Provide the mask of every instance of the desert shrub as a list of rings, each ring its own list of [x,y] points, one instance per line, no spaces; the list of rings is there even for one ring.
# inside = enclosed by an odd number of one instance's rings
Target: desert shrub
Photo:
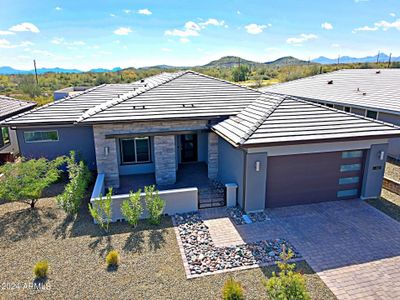
[[[75,152],[71,150],[70,156],[66,158],[69,177],[70,182],[66,185],[63,193],[57,196],[57,202],[60,207],[69,214],[76,214],[78,211],[82,201],[85,195],[86,190],[90,181],[91,175],[89,170],[83,161],[76,162]]]
[[[109,225],[111,221],[112,211],[112,188],[109,188],[108,192],[105,199],[104,200],[101,194],[99,199],[92,202],[92,206],[89,202],[88,206],[90,214],[98,225],[107,232],[109,231]]]
[[[44,158],[27,160],[23,158],[21,162],[7,163],[0,168],[0,172],[4,175],[0,181],[0,198],[9,201],[20,201],[29,204],[32,209],[41,197],[43,190],[58,180],[60,176],[60,172],[59,168],[65,161],[64,157],[59,157],[54,160],[50,161]]]
[[[141,201],[141,189],[139,189],[136,193],[130,192],[129,197],[129,199],[123,201],[123,202],[121,206],[121,211],[123,215],[129,224],[133,226],[136,226],[140,217],[143,212],[143,209]]]
[[[244,291],[240,283],[236,281],[231,277],[225,282],[222,293],[224,300],[240,300],[245,299],[244,295]]]
[[[108,266],[118,266],[120,258],[120,256],[117,250],[112,250],[107,254],[106,258],[106,262]]]
[[[295,264],[289,264],[288,261],[293,257],[293,253],[289,250],[286,254],[285,247],[280,256],[282,261],[277,263],[280,270],[277,276],[274,272],[271,278],[264,282],[268,295],[271,300],[306,300],[310,299],[309,293],[306,288],[305,278],[302,274],[294,272]]]
[[[33,271],[36,278],[46,278],[48,273],[49,266],[47,261],[40,261],[35,264],[34,269]]]
[[[160,223],[161,221],[161,217],[165,207],[165,202],[159,195],[157,190],[156,190],[154,185],[150,186],[146,186],[145,189],[145,200],[147,209],[149,213],[149,222],[152,224],[156,225]]]

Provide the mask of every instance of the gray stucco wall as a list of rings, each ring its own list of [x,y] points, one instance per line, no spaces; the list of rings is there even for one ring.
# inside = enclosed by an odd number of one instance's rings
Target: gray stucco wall
[[[51,128],[47,127],[46,128],[34,127],[21,129],[17,129],[18,142],[21,155],[27,158],[37,158],[44,157],[48,159],[52,159],[62,155],[68,155],[71,150],[75,151],[80,159],[83,159],[90,169],[96,169],[96,160],[92,127],[79,127],[55,127]],[[24,139],[24,131],[47,131],[50,130],[58,130],[59,141],[26,143]]]
[[[389,142],[388,155],[395,158],[399,159],[400,157],[400,138],[394,138],[389,140]],[[379,112],[378,119],[385,122],[391,123],[396,125],[400,125],[400,116],[398,115],[391,114],[387,113]]]
[[[245,202],[244,209],[246,212],[255,211],[260,211],[264,210],[265,206],[266,189],[267,177],[267,153],[248,153],[246,157],[245,189]],[[260,166],[259,171],[256,170],[256,163],[259,162]]]
[[[376,198],[380,196],[385,167],[388,144],[376,144],[372,145],[367,154],[364,170],[363,184],[362,186],[361,197],[366,199],[371,198]],[[380,155],[380,154],[383,150],[384,154],[382,161]]]
[[[243,190],[244,158],[244,151],[235,148],[227,142],[220,138],[218,140],[218,179],[223,183],[234,183],[238,184],[238,193],[237,197],[239,206],[243,206]]]

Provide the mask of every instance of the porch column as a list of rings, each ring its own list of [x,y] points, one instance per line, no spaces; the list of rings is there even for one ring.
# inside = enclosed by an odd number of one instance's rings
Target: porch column
[[[97,169],[98,173],[105,173],[105,183],[107,187],[111,187],[118,188],[120,184],[119,179],[118,159],[117,156],[118,155],[116,141],[115,139],[106,139],[105,137],[107,130],[106,126],[101,125],[93,126],[94,140],[96,156]]]
[[[218,174],[218,136],[214,133],[209,131],[208,136],[208,178],[211,179],[216,179]]]
[[[154,149],[155,173],[156,183],[161,185],[168,184],[174,184],[176,181],[176,153],[175,136],[171,135],[164,136],[154,136]]]

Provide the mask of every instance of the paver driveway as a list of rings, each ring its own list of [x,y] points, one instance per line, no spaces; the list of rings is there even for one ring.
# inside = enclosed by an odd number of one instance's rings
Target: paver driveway
[[[247,242],[280,237],[288,239],[300,252],[310,265],[339,299],[400,299],[400,223],[396,221],[360,200],[350,200],[273,209],[269,214],[271,220],[266,222],[237,226],[237,230],[242,240]]]

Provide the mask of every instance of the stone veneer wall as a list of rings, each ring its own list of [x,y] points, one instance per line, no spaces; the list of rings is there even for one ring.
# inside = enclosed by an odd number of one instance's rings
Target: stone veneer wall
[[[218,175],[218,136],[214,133],[209,131],[208,136],[208,178],[211,179],[216,179]]]
[[[161,185],[166,184],[174,184],[176,181],[176,150],[175,135],[165,135],[163,136],[154,136],[154,151],[155,171],[156,183]]]
[[[174,130],[178,131],[193,130],[202,130],[207,129],[207,120],[192,120],[190,121],[166,121],[144,122],[121,123],[113,124],[108,124],[94,125],[93,127],[96,155],[97,169],[98,173],[105,173],[105,178],[106,186],[111,186],[117,188],[119,187],[119,170],[118,165],[117,140],[112,138],[108,139],[105,138],[106,135],[117,134],[135,134],[145,132],[151,133],[154,132],[159,132],[165,130]],[[109,155],[105,157],[105,147],[108,147],[109,151]],[[176,148],[175,146],[174,152],[175,154]]]

